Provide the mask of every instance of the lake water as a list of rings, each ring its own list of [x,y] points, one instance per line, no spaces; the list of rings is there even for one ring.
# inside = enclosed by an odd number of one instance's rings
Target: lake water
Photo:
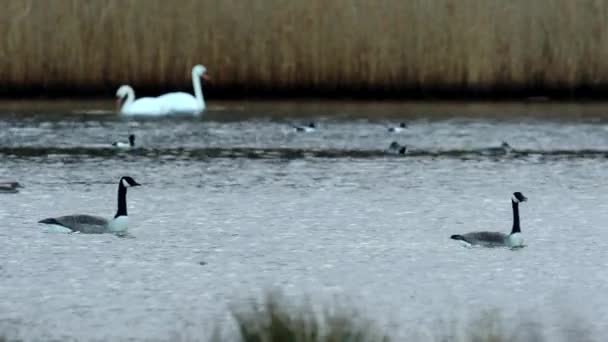
[[[400,337],[430,333],[441,319],[463,321],[495,308],[515,327],[519,318],[539,321],[552,341],[577,321],[592,339],[601,340],[608,332],[608,181],[608,106],[600,104],[489,104],[227,103],[212,107],[203,119],[124,120],[103,111],[91,113],[91,109],[108,109],[109,103],[93,103],[28,106],[16,102],[0,105],[0,180],[19,180],[25,187],[17,194],[0,194],[0,333],[29,340],[201,340],[217,323],[226,323],[228,306],[277,288],[293,299],[308,297],[317,304],[345,302]],[[83,212],[112,218],[116,209],[116,182],[128,174],[144,185],[128,192],[131,239],[102,235],[45,233],[38,219]],[[521,191],[530,199],[519,207],[527,246],[521,250],[466,248],[448,237],[453,234],[479,230],[509,231],[512,224],[510,198],[513,191]],[[117,152],[108,145],[116,139],[123,140],[135,133],[137,149]],[[392,140],[408,146],[410,153],[403,157],[385,153]],[[315,121],[320,129],[313,133],[295,133],[290,125]],[[388,133],[386,127],[407,121],[409,128],[401,134]],[[494,149],[504,140],[515,149],[509,153]]]

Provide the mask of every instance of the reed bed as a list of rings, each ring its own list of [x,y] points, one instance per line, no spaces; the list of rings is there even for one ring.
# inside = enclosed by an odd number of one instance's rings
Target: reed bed
[[[602,93],[608,89],[608,0],[521,0],[499,1],[475,0],[290,0],[265,0],[253,1],[231,0],[0,0],[0,94],[14,94],[22,91],[112,93],[120,83],[130,83],[137,89],[156,91],[169,88],[190,88],[190,67],[197,63],[205,64],[214,80],[209,88],[217,94],[293,94],[334,95],[374,93],[402,97],[450,93],[466,95],[519,93],[536,94],[555,91],[566,94],[581,92]]]

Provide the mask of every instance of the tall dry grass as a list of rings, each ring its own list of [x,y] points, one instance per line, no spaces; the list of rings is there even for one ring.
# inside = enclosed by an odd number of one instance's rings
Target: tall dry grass
[[[477,0],[260,0],[254,1],[230,0],[0,0],[0,94],[23,90],[53,91],[58,89],[112,92],[119,83],[131,83],[138,89],[189,88],[190,66],[200,62],[207,65],[214,79],[213,88],[251,93],[293,91],[329,94],[371,89],[403,96],[452,90],[458,93],[532,91],[606,89],[608,82],[608,0],[519,0],[499,1]]]

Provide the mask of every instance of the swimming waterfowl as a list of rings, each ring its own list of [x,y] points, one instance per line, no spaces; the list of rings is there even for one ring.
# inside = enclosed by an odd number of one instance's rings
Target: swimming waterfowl
[[[312,132],[316,131],[316,125],[314,122],[310,122],[308,125],[304,126],[293,126],[297,133],[298,132]]]
[[[81,214],[56,217],[44,219],[38,222],[49,225],[49,231],[62,232],[77,232],[91,234],[111,233],[118,234],[125,233],[128,228],[127,206],[126,202],[127,188],[141,185],[129,176],[125,176],[120,179],[118,186],[118,202],[117,211],[112,221],[101,217]]]
[[[156,97],[147,97],[135,99],[135,93],[132,87],[128,85],[123,85],[116,91],[117,102],[120,114],[127,116],[158,116],[176,114],[188,114],[198,116],[205,110],[206,106],[201,85],[201,79],[205,80],[209,80],[206,67],[200,64],[194,66],[191,71],[194,93],[194,95],[183,92],[175,92],[169,93]]]
[[[23,187],[19,182],[13,181],[4,181],[0,182],[0,193],[16,193],[18,192],[18,188],[22,188]]]
[[[389,145],[387,152],[391,154],[398,154],[405,155],[407,152],[407,147],[399,144],[398,142],[394,141]]]
[[[112,146],[123,149],[127,149],[132,148],[136,145],[134,144],[135,138],[135,137],[132,133],[130,136],[129,134],[129,141],[128,143],[119,141],[116,141],[112,143]]]
[[[452,235],[451,239],[463,241],[471,245],[477,245],[485,247],[508,247],[513,248],[518,247],[522,247],[524,241],[521,232],[519,213],[519,203],[527,201],[527,198],[520,192],[515,192],[512,197],[513,223],[512,229],[510,234],[508,234],[497,232],[488,232],[486,231]]]
[[[388,130],[389,132],[398,133],[399,133],[405,130],[407,127],[406,123],[402,122],[398,125],[400,126],[393,127],[389,127]]]
[[[491,147],[484,150],[485,153],[495,155],[502,155],[512,153],[513,149],[507,142],[503,141],[499,147]]]
[[[199,64],[194,66],[191,71],[191,75],[193,84],[194,95],[184,92],[173,92],[161,95],[157,98],[162,103],[165,110],[172,114],[185,114],[200,115],[205,110],[206,106],[201,84],[201,80],[208,81],[210,80],[205,66]]]

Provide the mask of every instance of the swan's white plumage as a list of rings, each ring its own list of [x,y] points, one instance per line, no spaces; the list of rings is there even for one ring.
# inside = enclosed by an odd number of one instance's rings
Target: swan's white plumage
[[[190,114],[197,115],[204,111],[206,106],[202,91],[201,78],[207,79],[206,72],[206,67],[199,65],[195,65],[191,70],[194,94],[182,92],[174,92],[165,94],[158,97],[159,101],[163,104],[164,109],[171,114]]]
[[[163,104],[166,108],[167,112],[176,114],[185,113],[201,113],[204,109],[204,105],[201,106],[197,101],[197,99],[191,94],[183,92],[173,92],[175,93],[170,93],[159,96],[158,98]]]
[[[146,115],[151,116],[158,115],[162,115],[164,111],[162,104],[157,98],[147,97],[140,98],[136,100],[135,97],[135,93],[132,87],[128,85],[122,85],[117,91],[116,95],[120,100],[125,99],[120,108],[120,114],[125,115]]]
[[[135,100],[135,94],[133,88],[125,84],[119,88],[116,95],[120,100],[125,99],[120,109],[121,115],[136,116],[155,116],[175,114],[185,114],[198,115],[204,111],[206,107],[202,91],[201,78],[207,79],[205,66],[199,65],[195,65],[192,70],[192,78],[194,95],[184,92],[175,92],[164,94],[155,98],[151,97],[146,97]]]

